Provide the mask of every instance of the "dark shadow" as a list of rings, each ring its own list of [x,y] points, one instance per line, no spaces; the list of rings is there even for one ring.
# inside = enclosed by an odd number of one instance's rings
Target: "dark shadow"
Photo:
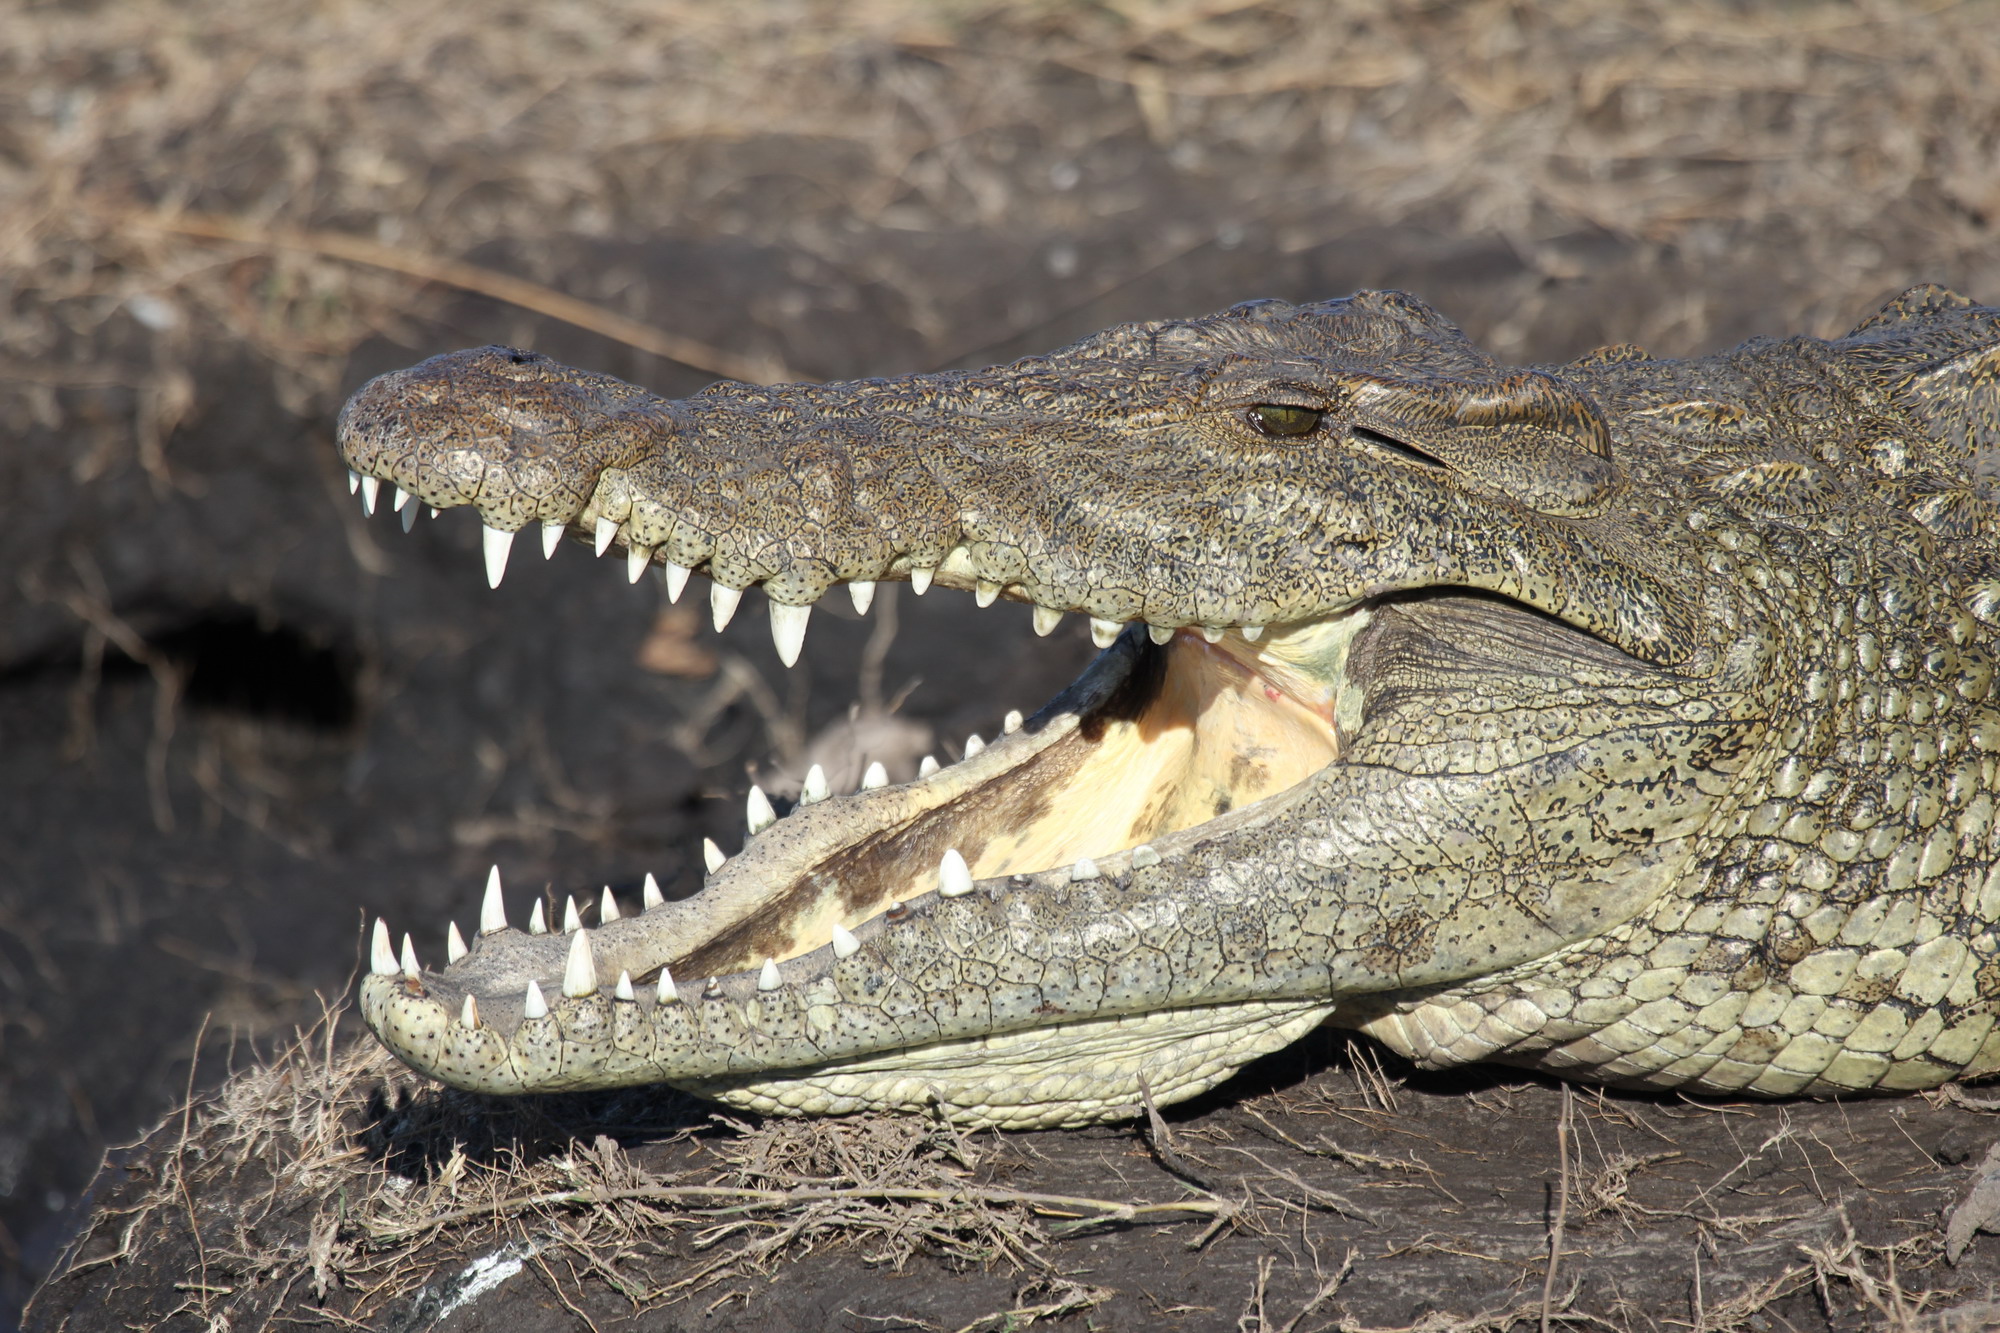
[[[607,1136],[625,1148],[693,1131],[698,1138],[731,1132],[716,1120],[726,1109],[662,1086],[643,1086],[599,1092],[499,1097],[430,1086],[419,1089],[402,1088],[392,1097],[379,1088],[371,1094],[354,1140],[367,1154],[398,1175],[417,1180],[428,1179],[457,1152],[476,1164],[517,1169]]]

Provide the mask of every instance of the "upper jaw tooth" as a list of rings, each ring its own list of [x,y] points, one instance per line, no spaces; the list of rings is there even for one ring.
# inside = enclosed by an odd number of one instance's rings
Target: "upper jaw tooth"
[[[733,617],[742,597],[742,590],[728,587],[711,579],[711,608],[714,627],[718,633],[725,629]]]
[[[777,654],[787,668],[794,666],[799,658],[812,607],[808,604],[796,606],[771,600],[769,604],[770,625]]]
[[[677,603],[688,581],[692,571],[689,566],[684,566],[672,561],[666,561],[663,566],[663,574],[670,603]]]
[[[483,528],[483,546],[486,570],[489,587],[497,589],[501,584],[515,534],[486,524]]]

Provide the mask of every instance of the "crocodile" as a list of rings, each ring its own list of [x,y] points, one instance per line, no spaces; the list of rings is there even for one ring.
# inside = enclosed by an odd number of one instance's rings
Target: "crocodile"
[[[1031,604],[1037,632],[1082,614],[1102,650],[1072,686],[954,762],[893,783],[879,764],[839,794],[815,771],[785,817],[753,786],[742,850],[707,849],[707,878],[691,896],[534,907],[526,930],[512,927],[496,867],[470,945],[453,924],[439,970],[377,920],[359,1003],[367,1025],[410,1067],[460,1088],[500,1094],[659,1082],[766,1114],[914,1110],[972,1125],[1055,1128],[1121,1118],[1195,1094],[1325,1022],[1366,1033],[1426,1068],[1492,1060],[1606,1085],[1808,1097],[1920,1089],[2000,1071],[2000,709],[1993,684],[2000,609],[2000,311],[1931,285],[1906,292],[1842,338],[1767,338],[1685,361],[1619,343],[1559,365],[1502,365],[1414,296],[1378,290],[1310,304],[1252,301],[1203,318],[1127,324],[1011,365],[840,383],[712,386],[681,401],[500,346],[452,353],[368,382],[342,410],[337,443],[365,505],[476,507],[495,587],[517,531],[623,550],[631,578],[657,568],[674,598],[702,572],[718,629],[761,583],[779,656],[795,661],[815,602],[842,582],[863,614],[884,579]]]

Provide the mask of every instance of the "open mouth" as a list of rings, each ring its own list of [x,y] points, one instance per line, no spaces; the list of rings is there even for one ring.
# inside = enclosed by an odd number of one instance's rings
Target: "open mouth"
[[[978,894],[1000,906],[1053,889],[1111,888],[1211,834],[1261,819],[1288,791],[1343,758],[1363,721],[1363,696],[1348,669],[1352,650],[1375,616],[1366,602],[1315,621],[1260,627],[1162,629],[1139,622],[1091,626],[1103,650],[1074,683],[1029,718],[1010,715],[1000,736],[969,744],[961,760],[895,785],[874,765],[855,792],[832,794],[813,777],[784,818],[756,788],[748,798],[748,842],[732,857],[709,844],[706,881],[695,895],[668,903],[650,881],[636,912],[610,895],[549,910],[537,899],[521,930],[510,923],[497,870],[489,882],[476,935],[449,932],[444,969],[425,969],[406,935],[400,952],[378,921],[364,1012],[394,1048],[416,1067],[473,1090],[516,1091],[662,1079],[654,1067],[614,1048],[576,1053],[607,1030],[724,1001],[768,1011],[788,990],[817,988],[870,942],[888,949],[912,917]],[[528,1078],[517,1067],[541,1043],[562,1052]],[[978,1042],[983,1062],[1005,1067],[1004,1036]],[[1318,1014],[1300,1018],[1281,1005],[1271,1024],[1287,1033]],[[773,601],[772,629],[786,654],[786,607]],[[489,574],[501,572],[507,545],[488,538]],[[668,589],[678,595],[691,571],[667,568]],[[948,587],[963,583],[949,558],[936,571]],[[1065,1026],[1060,1006],[1041,1015],[1036,1026]],[[666,1078],[719,1096],[713,1080]],[[1038,608],[1037,629],[1046,632],[1059,618]],[[1181,1039],[1185,1013],[1158,1040]],[[1210,1083],[1221,1071],[1199,1061],[1198,1077]],[[1094,1025],[1069,1023],[1069,1041]]]
[[[753,788],[747,812],[749,840],[735,857],[707,844],[707,880],[695,896],[667,903],[649,881],[640,911],[672,929],[640,931],[611,894],[548,912],[536,901],[522,932],[508,928],[496,870],[472,945],[453,928],[444,973],[429,973],[389,951],[386,927],[378,926],[374,967],[480,1013],[478,1024],[508,1030],[540,1007],[525,989],[556,988],[577,999],[615,976],[620,995],[677,996],[689,978],[711,991],[734,973],[769,979],[773,968],[822,949],[849,954],[871,923],[895,922],[924,894],[958,897],[984,881],[1020,888],[1045,875],[1078,883],[1155,863],[1169,839],[1195,840],[1224,817],[1255,818],[1254,807],[1343,758],[1361,721],[1364,697],[1347,672],[1350,649],[1372,620],[1372,606],[1365,602],[1339,614],[1295,625],[1164,631],[1137,621],[1121,628],[1093,621],[1102,650],[1077,680],[1028,719],[1012,713],[991,743],[973,737],[960,761],[941,768],[928,760],[914,781],[894,785],[873,765],[856,793],[834,794],[810,777],[798,802],[782,819],[763,792]],[[552,939],[589,930],[586,968]],[[689,571],[667,569],[669,588],[677,598]],[[496,562],[489,539],[487,564],[497,586],[506,546]],[[781,604],[773,603],[773,629],[784,654]],[[1037,629],[1045,633],[1060,619],[1038,609]],[[398,512],[415,513],[416,500],[399,494]],[[371,501],[380,487],[361,480]]]
[[[975,882],[1061,870],[1078,881],[1159,856],[1154,844],[1176,836],[1199,837],[1203,825],[1284,791],[1341,757],[1360,718],[1361,696],[1344,679],[1348,648],[1371,614],[1365,606],[1321,622],[1246,633],[1181,630],[1154,644],[1143,625],[1127,627],[1074,684],[1025,722],[1011,716],[1006,732],[957,763],[905,784],[804,803],[784,820],[779,839],[753,838],[743,854],[718,867],[703,893],[709,935],[668,964],[678,975],[699,977],[741,971],[807,954],[925,892],[967,892]]]

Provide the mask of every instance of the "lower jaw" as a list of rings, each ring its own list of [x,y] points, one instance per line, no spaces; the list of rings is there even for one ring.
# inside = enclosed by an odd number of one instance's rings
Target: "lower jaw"
[[[1080,1020],[1020,1032],[924,1045],[830,1066],[787,1070],[782,1078],[676,1080],[674,1087],[761,1114],[840,1114],[864,1111],[939,1113],[956,1123],[1011,1129],[1070,1128],[1133,1117],[1145,1108],[1188,1099],[1221,1082],[1249,1061],[1287,1046],[1321,1023],[1336,1007],[1327,1000],[1251,1001],[1164,1009],[1117,1018]]]

